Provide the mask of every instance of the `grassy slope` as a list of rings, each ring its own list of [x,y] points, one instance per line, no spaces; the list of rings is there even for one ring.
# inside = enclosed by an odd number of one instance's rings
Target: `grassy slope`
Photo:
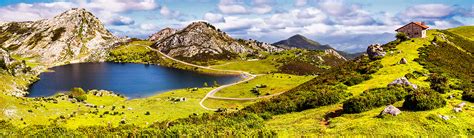
[[[415,71],[427,72],[421,65],[413,60],[418,58],[419,51],[416,50],[421,47],[425,44],[425,45],[429,44],[429,40],[433,39],[432,31],[428,31],[427,38],[419,38],[411,39],[415,42],[409,41],[403,42],[397,46],[396,51],[395,49],[392,55],[391,52],[387,52],[387,56],[380,60],[383,67],[379,71],[371,75],[373,78],[360,84],[349,87],[348,91],[354,94],[359,94],[368,89],[374,88],[385,87],[391,82],[398,78],[403,77],[406,73],[411,73]],[[426,87],[430,85],[422,80],[427,78],[422,76],[419,80],[409,80],[418,85]],[[408,64],[397,64],[403,58],[407,58]],[[398,53],[399,50],[402,53]]]
[[[253,80],[230,87],[226,88],[216,93],[215,96],[224,97],[231,97],[242,98],[257,97],[257,95],[251,92],[252,88],[254,88],[258,85],[267,85],[267,87],[259,89],[262,97],[267,94],[274,94],[284,92],[289,90],[315,77],[313,76],[300,76],[275,73],[277,74],[268,74],[259,76]]]
[[[473,104],[468,102],[467,108],[464,109],[462,113],[456,113],[452,111],[453,106],[461,102],[459,96],[454,99],[448,100],[448,106],[438,109],[420,112],[404,111],[398,116],[394,117],[376,118],[376,117],[384,107],[377,108],[369,111],[358,114],[343,114],[342,116],[331,118],[328,122],[324,119],[326,114],[342,109],[342,104],[328,106],[299,112],[276,116],[271,120],[266,122],[266,126],[279,132],[279,135],[319,135],[323,134],[332,135],[352,135],[356,134],[369,135],[450,135],[448,136],[459,135],[474,134],[474,111]],[[429,42],[433,37],[432,35],[433,31],[428,31],[428,39],[415,39],[415,42],[408,41],[400,44],[397,49],[403,52],[399,54],[389,55],[382,59],[382,63],[384,67],[374,74],[372,79],[349,88],[350,93],[358,94],[370,88],[383,87],[395,79],[404,76],[405,74],[416,70],[423,71],[423,67],[413,60],[418,57],[418,48]],[[410,81],[423,87],[428,87],[429,83],[422,81],[427,78],[420,78],[417,80],[410,80]],[[408,59],[408,65],[394,65],[403,57]],[[457,117],[446,121],[439,118],[438,115],[445,115]],[[446,96],[454,93],[459,95],[459,91],[452,91],[451,93],[442,95]],[[395,107],[402,107],[402,102],[395,103]]]
[[[465,38],[469,39],[473,41],[474,41],[474,26],[460,26],[462,27],[451,28],[453,29],[448,29],[448,31],[462,36]]]
[[[172,120],[187,117],[194,113],[201,114],[205,112],[209,112],[199,106],[199,102],[212,88],[202,88],[197,91],[193,91],[184,89],[172,91],[146,98],[129,100],[119,97],[111,96],[97,97],[89,94],[87,102],[98,106],[102,105],[106,107],[98,109],[98,114],[96,115],[89,112],[97,110],[94,108],[87,107],[82,103],[72,103],[64,99],[58,98],[58,105],[52,102],[42,101],[36,101],[32,98],[16,98],[9,96],[1,95],[0,98],[1,101],[0,108],[2,112],[0,119],[11,119],[11,122],[20,127],[37,124],[44,125],[56,122],[58,124],[67,128],[76,128],[80,126],[107,125],[118,126],[121,120],[125,119],[127,123],[131,123],[140,126],[145,126],[157,121]],[[168,98],[186,97],[188,99],[183,102],[172,102]],[[5,113],[6,109],[15,113],[7,118]],[[111,113],[116,112],[123,115],[103,115],[107,111]],[[66,117],[66,119],[59,119],[60,115]],[[145,115],[146,112],[150,112],[150,115]],[[72,113],[75,117],[70,117]],[[99,118],[101,114],[104,118]],[[111,109],[115,106],[115,110]],[[29,109],[33,112],[28,112]]]

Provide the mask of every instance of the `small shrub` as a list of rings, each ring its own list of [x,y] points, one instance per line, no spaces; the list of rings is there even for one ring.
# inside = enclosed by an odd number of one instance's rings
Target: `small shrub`
[[[409,95],[405,97],[405,101],[403,104],[403,108],[417,111],[430,110],[446,106],[446,102],[442,96],[438,93],[430,89],[424,88],[420,88],[416,90],[415,89],[414,93]]]
[[[407,94],[407,92],[404,88],[400,87],[391,87],[387,88],[380,88],[370,89],[366,91],[359,96],[354,97],[348,100],[343,103],[343,108],[344,112],[349,113],[358,113],[366,111],[382,106],[395,103],[395,102],[403,100],[403,96],[404,98]]]
[[[430,83],[430,88],[440,93],[445,93],[450,90],[449,89],[448,78],[442,75],[439,75],[435,73],[431,74],[428,80],[432,83]]]
[[[463,93],[462,95],[462,99],[470,102],[474,102],[474,92],[472,88],[466,88]]]
[[[144,114],[146,115],[150,115],[150,112],[148,111]]]
[[[403,32],[399,32],[396,34],[396,38],[401,41],[403,42],[404,41],[408,40],[408,36],[404,33]]]

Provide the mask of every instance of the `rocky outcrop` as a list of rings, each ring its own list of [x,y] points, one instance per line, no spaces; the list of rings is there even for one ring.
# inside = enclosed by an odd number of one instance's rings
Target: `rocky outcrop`
[[[12,59],[10,55],[6,50],[0,49],[0,73],[2,72],[6,72],[10,74],[15,76],[16,75],[25,74],[32,70],[31,69],[31,68],[27,66],[25,62],[23,61],[19,61]]]
[[[83,9],[72,9],[52,18],[31,22],[12,22],[3,24],[0,28],[0,44],[7,49],[13,54],[17,54],[27,57],[36,57],[45,64],[55,65],[69,63],[73,63],[91,61],[102,61],[107,54],[107,49],[112,47],[118,40],[117,38],[113,36],[93,14]]]
[[[415,89],[419,88],[417,86],[417,85],[410,83],[406,77],[401,77],[403,78],[399,78],[395,80],[389,84],[387,85],[390,86],[394,86],[398,85],[409,86]]]
[[[347,59],[338,53],[336,50],[332,49],[328,49],[324,50],[326,54],[331,55],[337,58],[341,59],[345,61],[347,61]]]
[[[170,56],[179,58],[183,60],[192,61],[207,61],[211,59],[232,59],[237,57],[241,54],[252,54],[256,55],[260,52],[272,52],[281,51],[282,49],[272,46],[268,44],[256,41],[244,40],[236,40],[229,36],[224,32],[221,31],[210,24],[205,22],[194,22],[183,29],[177,32],[172,35],[161,40],[156,42],[153,46],[155,48]]]
[[[374,44],[370,45],[367,49],[367,53],[370,59],[375,60],[373,59],[378,59],[385,56],[386,54],[383,49],[381,45],[379,44]]]
[[[382,116],[388,114],[395,116],[396,116],[402,112],[399,110],[399,109],[392,105],[387,106],[379,115],[380,116]]]
[[[160,31],[152,35],[147,39],[150,41],[159,41],[168,37],[174,34],[178,30],[170,28],[167,28],[163,29]]]
[[[402,58],[399,62],[399,64],[407,64],[409,62],[405,59],[407,58]]]

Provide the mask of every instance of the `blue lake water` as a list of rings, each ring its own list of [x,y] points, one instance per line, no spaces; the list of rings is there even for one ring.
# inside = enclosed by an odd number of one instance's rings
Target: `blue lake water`
[[[29,90],[29,96],[32,97],[51,96],[59,92],[67,91],[74,87],[80,87],[86,90],[97,89],[110,90],[130,98],[137,98],[150,96],[158,93],[176,89],[198,87],[202,87],[205,82],[206,82],[211,86],[215,80],[221,85],[236,82],[240,80],[240,76],[211,75],[171,68],[154,65],[111,63],[91,63],[73,64],[51,68],[55,72],[47,72],[40,74],[40,80],[32,85]]]

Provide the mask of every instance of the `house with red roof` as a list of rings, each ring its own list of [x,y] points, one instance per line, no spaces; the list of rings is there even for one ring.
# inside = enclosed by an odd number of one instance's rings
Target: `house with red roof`
[[[426,23],[422,22],[411,22],[395,30],[396,32],[400,32],[404,33],[410,38],[425,38],[426,36],[426,29],[430,28],[424,24]]]

